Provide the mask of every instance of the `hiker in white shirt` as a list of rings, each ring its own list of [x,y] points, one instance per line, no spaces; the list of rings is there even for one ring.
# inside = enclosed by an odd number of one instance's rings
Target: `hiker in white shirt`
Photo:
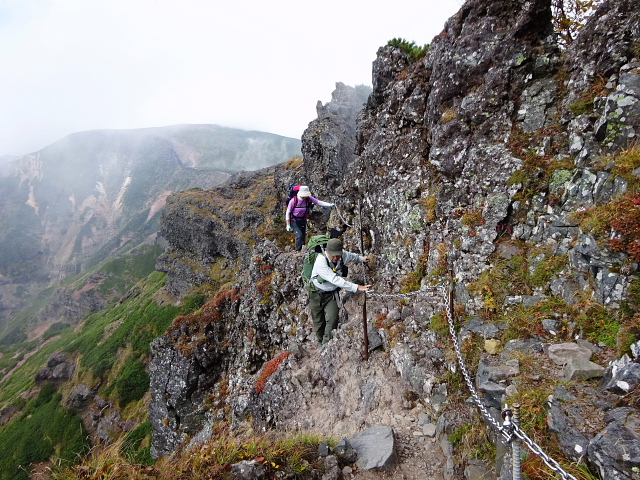
[[[317,255],[311,275],[309,290],[309,303],[315,331],[318,341],[321,347],[331,339],[333,330],[338,326],[339,313],[338,298],[338,290],[342,288],[350,292],[368,291],[371,285],[359,285],[342,278],[342,267],[350,262],[361,263],[370,261],[369,256],[363,256],[343,250],[343,242],[335,238],[328,241],[325,252]]]

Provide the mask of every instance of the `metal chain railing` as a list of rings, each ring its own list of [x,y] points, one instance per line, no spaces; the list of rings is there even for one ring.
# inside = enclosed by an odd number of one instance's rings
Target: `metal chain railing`
[[[549,468],[561,475],[564,480],[577,480],[574,476],[563,470],[559,463],[550,457],[532,440],[521,430],[517,422],[511,422],[511,418],[508,415],[504,425],[500,425],[487,410],[476,391],[463,359],[461,350],[455,329],[449,296],[449,290],[447,285],[442,285],[442,291],[443,303],[447,317],[450,332],[460,367],[468,387],[475,401],[477,406],[487,421],[491,425],[509,442],[512,440],[514,435],[521,439],[530,449],[534,453],[538,455]]]
[[[416,291],[406,293],[390,294],[378,294],[372,291],[366,292],[367,297],[378,298],[407,298],[416,296],[431,292],[437,291],[440,287],[440,284],[435,286],[429,287]]]
[[[476,390],[470,374],[465,363],[455,329],[451,307],[451,300],[450,281],[443,280],[437,285],[409,293],[399,294],[378,294],[367,291],[366,296],[378,298],[406,298],[440,290],[444,309],[447,319],[450,333],[455,350],[459,366],[474,401],[486,422],[498,432],[503,443],[510,444],[516,436],[553,471],[557,473],[565,480],[577,480],[574,476],[565,471],[557,461],[547,455],[519,426],[519,422],[512,422],[512,411],[506,406],[502,413],[505,419],[502,425],[489,413]],[[514,478],[520,474],[514,470]]]
[[[492,426],[500,433],[507,443],[511,441],[512,437],[509,418],[507,416],[507,424],[506,428],[498,422],[495,419],[489,412],[480,398],[475,388],[469,372],[465,364],[455,330],[449,299],[449,292],[447,283],[441,285],[443,305],[446,315],[448,321],[449,329],[456,353],[457,359],[462,373],[466,383],[477,406],[486,422]]]
[[[524,442],[534,454],[538,455],[550,469],[560,474],[563,479],[576,480],[576,478],[562,469],[559,463],[545,453],[540,446],[535,443],[531,438],[527,436],[525,432],[520,429],[518,425],[513,430],[514,435],[516,436]]]
[[[335,203],[333,209],[335,211],[342,222],[345,225],[351,228],[353,228],[353,225],[349,224],[344,218],[340,212],[340,211]]]

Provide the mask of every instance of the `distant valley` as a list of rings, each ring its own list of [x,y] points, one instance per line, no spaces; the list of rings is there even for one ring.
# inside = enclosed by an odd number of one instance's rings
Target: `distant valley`
[[[37,152],[18,157],[0,156],[0,333],[0,337],[8,331],[7,319],[27,304],[36,293],[70,277],[84,273],[110,256],[126,253],[143,243],[152,244],[159,227],[159,213],[170,193],[195,188],[208,189],[223,183],[240,171],[261,169],[300,156],[300,140],[262,132],[248,131],[211,125],[178,125],[174,126],[131,130],[100,130],[75,133]],[[68,316],[75,317],[100,307],[103,300],[96,298]]]

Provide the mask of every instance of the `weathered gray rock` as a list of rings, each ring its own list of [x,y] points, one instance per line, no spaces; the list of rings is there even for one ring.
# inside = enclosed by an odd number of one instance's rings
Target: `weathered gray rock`
[[[495,472],[495,467],[486,461],[473,459],[468,459],[468,463],[464,471],[464,476],[466,480],[481,480],[492,479],[496,477]]]
[[[398,460],[395,442],[395,438],[393,430],[389,427],[381,426],[374,426],[358,434],[349,441],[357,453],[357,459],[356,464],[360,470],[381,469],[389,469],[393,467]]]
[[[231,474],[235,480],[261,480],[265,478],[265,472],[264,467],[254,460],[249,461],[242,461],[231,466]]]
[[[47,366],[40,370],[35,377],[36,384],[41,385],[47,382],[52,382],[59,383],[68,380],[75,370],[75,364],[70,361],[63,352],[55,352],[48,357]]]
[[[81,383],[75,387],[69,396],[67,403],[70,407],[75,409],[79,409],[85,406],[88,402],[92,400],[96,393],[93,389],[92,391],[89,386],[85,383]]]
[[[404,344],[397,344],[391,351],[391,357],[395,365],[397,370],[407,384],[417,391],[430,392],[433,381],[429,382],[432,377],[425,368],[419,365],[414,354],[408,346]],[[425,386],[425,382],[428,382],[428,386]]]
[[[636,389],[640,384],[640,363],[633,362],[626,354],[622,358],[611,361],[604,374],[600,389],[603,390],[623,393],[627,393]]]
[[[561,322],[557,320],[551,319],[543,319],[542,321],[542,325],[545,330],[553,335],[557,335],[559,333],[561,326]]]
[[[541,341],[536,339],[517,339],[515,340],[510,340],[505,346],[502,356],[507,359],[515,352],[519,352],[529,354],[541,353],[544,349],[543,345]]]
[[[586,453],[589,443],[589,439],[583,435],[577,427],[569,418],[559,401],[553,400],[550,405],[547,415],[547,421],[550,431],[556,434],[560,446],[564,454],[575,462],[578,462]]]
[[[303,182],[313,187],[313,195],[322,199],[333,197],[337,188],[342,182],[346,169],[355,159],[356,118],[363,107],[371,90],[363,85],[356,88],[347,86],[338,81],[335,89],[332,93],[331,101],[324,105],[319,101],[316,107],[317,119],[312,121],[302,135],[302,152],[305,168]]]
[[[547,298],[542,295],[519,295],[517,296],[511,296],[506,298],[504,305],[506,307],[513,305],[522,304],[526,307],[530,307],[535,305],[545,300]]]
[[[348,439],[344,438],[333,449],[334,454],[344,463],[350,464],[355,462],[357,458],[357,454]]]
[[[375,328],[373,324],[369,324],[367,330],[368,336],[367,334],[368,340],[368,347],[370,352],[374,350],[383,346],[383,340],[381,336]]]
[[[198,408],[198,396],[193,396],[198,390],[198,380],[203,367],[170,347],[167,337],[161,337],[152,342],[152,360],[149,367],[151,382],[150,387],[152,399],[149,409],[149,419],[153,427],[152,454],[155,458],[168,455],[182,442],[186,439],[187,434],[195,434],[204,424],[204,412]],[[201,389],[200,394],[204,393]]]
[[[577,358],[581,358],[588,361],[592,355],[592,351],[589,349],[572,342],[567,343],[557,344],[550,345],[547,350],[547,353],[550,359],[559,366],[567,365],[571,359]]]
[[[559,385],[554,391],[553,397],[558,400],[562,402],[571,400],[575,400],[577,398],[563,385]]]
[[[486,339],[492,339],[497,337],[501,332],[501,330],[496,324],[492,323],[483,324],[481,319],[475,317],[464,325],[464,329],[465,328],[484,337]]]
[[[483,393],[485,398],[489,404],[498,410],[502,409],[502,400],[503,396],[506,392],[507,384],[505,381],[511,377],[516,376],[520,374],[519,364],[518,360],[510,360],[504,363],[492,357],[485,356],[480,360],[476,376],[476,386],[479,392]]]
[[[322,457],[324,457],[328,456],[330,451],[329,442],[330,441],[326,440],[322,442],[321,442],[318,447],[318,455]]]
[[[598,471],[602,478],[617,480],[630,480],[638,478],[638,471],[640,467],[640,412],[635,409],[616,409],[608,415],[609,422],[606,428],[599,433],[590,443],[588,447],[588,460],[591,467]],[[620,413],[615,410],[622,410]]]
[[[432,423],[427,423],[422,426],[422,431],[423,435],[430,438],[434,438],[436,434],[437,429],[436,424]]]
[[[339,480],[341,475],[341,471],[339,465],[338,458],[334,455],[330,455],[325,458],[325,471],[322,476],[322,480]]]
[[[599,378],[603,376],[605,372],[605,368],[595,363],[578,356],[576,357],[570,358],[566,364],[565,371],[565,378],[569,380],[587,380],[593,378]]]

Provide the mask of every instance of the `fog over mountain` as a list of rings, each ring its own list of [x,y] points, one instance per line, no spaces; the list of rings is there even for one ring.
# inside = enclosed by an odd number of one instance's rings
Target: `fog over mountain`
[[[19,157],[12,155],[0,155],[0,164],[1,164],[12,161],[13,160]]]
[[[52,281],[80,273],[112,254],[125,251],[154,236],[158,229],[158,213],[170,193],[191,188],[211,188],[224,182],[238,171],[260,169],[289,159],[300,154],[300,140],[259,132],[220,127],[215,125],[179,125],[167,127],[130,130],[100,130],[75,133],[37,152],[12,159],[5,156],[0,164],[0,274],[3,281],[0,287],[0,316],[23,303],[25,292],[35,293]]]

